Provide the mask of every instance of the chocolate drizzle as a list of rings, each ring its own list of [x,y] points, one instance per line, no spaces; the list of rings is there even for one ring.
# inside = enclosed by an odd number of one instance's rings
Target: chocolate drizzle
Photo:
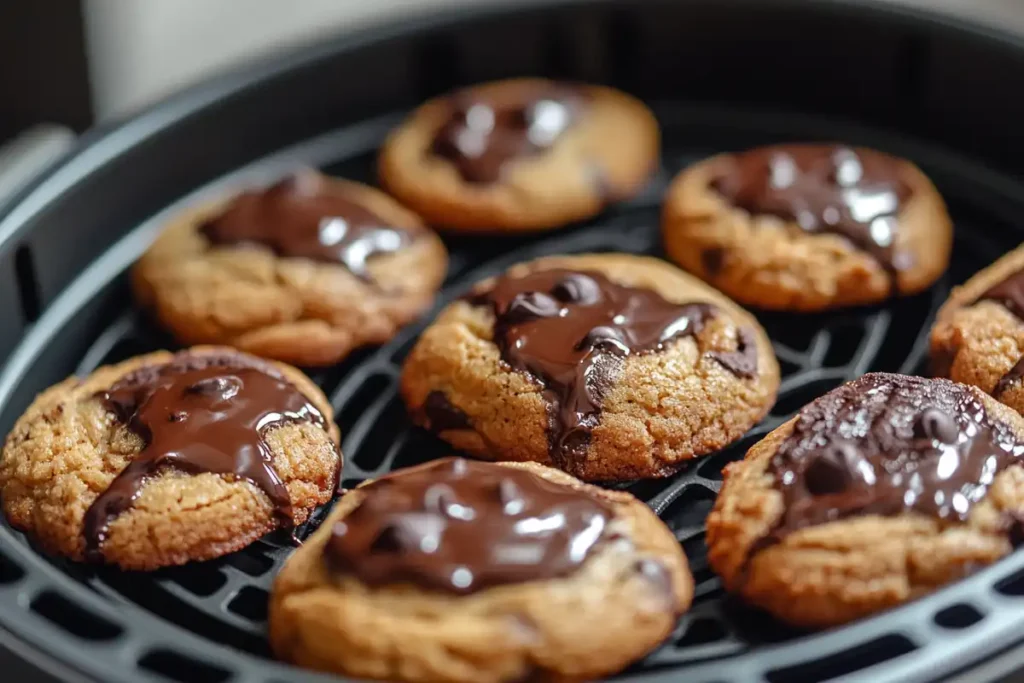
[[[489,89],[486,97],[480,89],[465,90],[452,96],[450,116],[437,133],[432,144],[432,153],[453,162],[466,182],[481,184],[498,182],[508,163],[516,159],[537,155],[547,150],[578,120],[585,105],[583,92],[569,86],[551,83],[531,81],[506,85],[500,89]]]
[[[584,453],[594,427],[598,425],[604,393],[619,374],[624,357],[634,354],[656,352],[673,339],[698,334],[707,320],[718,314],[718,309],[707,303],[674,304],[652,290],[618,285],[600,273],[552,269],[535,271],[521,277],[503,276],[489,290],[471,297],[471,303],[490,306],[495,314],[494,339],[505,362],[542,383],[548,404],[550,453],[557,464]],[[746,377],[756,374],[756,343],[749,331],[741,332],[739,351],[710,355],[732,373]]]
[[[973,506],[984,498],[996,475],[1009,465],[1021,462],[1024,445],[1007,425],[989,417],[983,405],[967,387],[945,380],[878,373],[868,374],[829,393],[802,409],[791,434],[779,447],[767,470],[785,499],[784,512],[775,529],[759,545],[768,545],[797,530],[857,515],[893,515],[910,510],[945,519],[966,520]]]
[[[1005,279],[982,294],[975,302],[989,300],[997,302],[1004,306],[1008,311],[1020,320],[1024,322],[1024,268],[1010,275]],[[1017,362],[1007,373],[1002,376],[993,389],[992,394],[997,399],[1016,382],[1024,376],[1024,356],[1017,361]]]
[[[131,508],[148,479],[168,467],[191,473],[213,473],[251,482],[266,493],[282,526],[289,529],[294,521],[289,493],[273,465],[273,454],[263,438],[267,431],[287,422],[309,420],[323,426],[324,418],[302,393],[271,368],[237,355],[202,355],[183,352],[164,365],[146,366],[124,376],[100,397],[116,417],[144,440],[144,448],[94,501],[85,514],[84,529],[87,559],[100,562],[109,526],[118,515]]]
[[[222,213],[203,224],[200,229],[203,235],[215,245],[256,244],[269,248],[278,256],[339,263],[363,281],[373,281],[366,265],[376,255],[395,252],[410,244],[414,236],[409,230],[390,225],[325,177],[313,171],[303,171],[295,174],[263,190],[244,192],[234,199]]]
[[[463,595],[491,586],[562,577],[574,573],[605,538],[607,526],[614,514],[610,507],[583,491],[548,482],[535,474],[516,468],[455,458],[447,458],[388,475],[359,489],[363,500],[346,516],[335,524],[324,552],[328,567],[341,575],[353,575],[364,583],[375,586],[409,582],[434,590]]]
[[[912,193],[904,179],[898,160],[878,152],[841,146],[804,144],[771,146],[753,149],[733,157],[726,170],[712,181],[712,188],[733,204],[753,214],[769,214],[794,222],[809,233],[833,233],[843,236],[857,247],[873,256],[889,273],[895,288],[897,272],[909,266],[910,254],[896,250],[899,211]]]

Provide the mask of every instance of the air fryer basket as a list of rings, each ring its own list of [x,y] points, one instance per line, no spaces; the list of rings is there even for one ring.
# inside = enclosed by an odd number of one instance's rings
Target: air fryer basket
[[[930,292],[879,307],[814,316],[761,315],[785,373],[778,403],[769,418],[738,443],[664,481],[640,482],[627,487],[650,504],[674,531],[688,554],[697,583],[695,604],[665,645],[623,674],[622,680],[799,683],[852,674],[873,681],[924,681],[955,674],[977,681],[1011,671],[1024,635],[1024,553],[1018,553],[942,591],[881,615],[822,633],[798,632],[725,595],[705,561],[702,524],[721,482],[720,468],[813,397],[868,370],[922,372],[931,317],[952,286],[1021,241],[1024,186],[1017,182],[1019,144],[1013,136],[1019,117],[1010,84],[1019,83],[1024,46],[1013,38],[878,4],[814,0],[623,2],[559,2],[523,11],[509,8],[438,16],[350,36],[226,77],[158,105],[132,121],[88,135],[75,153],[0,210],[0,355],[0,433],[5,433],[36,392],[68,375],[171,343],[133,310],[123,274],[167,216],[196,198],[239,183],[263,181],[305,162],[350,178],[372,181],[375,150],[390,127],[416,102],[456,85],[518,74],[540,74],[615,84],[651,102],[664,128],[664,166],[646,193],[586,224],[531,238],[448,238],[452,268],[438,307],[513,262],[552,252],[619,251],[659,254],[658,207],[668,179],[682,167],[710,153],[783,139],[841,140],[874,146],[911,158],[932,176],[949,202],[957,233],[953,267]],[[117,681],[169,680],[190,683],[259,683],[328,680],[272,661],[264,638],[267,592],[291,546],[275,535],[224,559],[151,574],[133,574],[50,559],[5,524],[0,529],[0,678]],[[345,485],[446,453],[444,445],[410,426],[395,390],[400,363],[423,326],[419,323],[382,348],[362,350],[337,367],[314,374],[333,401],[344,436]]]

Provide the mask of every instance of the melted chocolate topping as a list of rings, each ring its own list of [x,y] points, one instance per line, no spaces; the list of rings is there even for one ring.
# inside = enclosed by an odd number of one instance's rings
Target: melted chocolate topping
[[[535,271],[522,277],[500,277],[490,290],[470,298],[473,304],[491,306],[495,315],[494,338],[504,361],[514,369],[527,373],[541,383],[548,403],[550,452],[556,463],[582,454],[590,440],[591,430],[598,425],[603,395],[619,373],[623,358],[632,354],[659,351],[672,339],[698,334],[707,320],[719,312],[713,305],[705,303],[673,304],[652,290],[618,285],[599,273],[552,269]],[[711,356],[733,373],[744,377],[756,373],[756,345],[748,332],[740,336],[740,350],[732,353],[716,353]]]
[[[429,428],[438,432],[442,431],[471,429],[472,425],[467,415],[457,407],[453,405],[444,393],[440,391],[430,391],[423,405],[423,414],[427,419]]]
[[[413,240],[413,234],[406,229],[392,226],[315,171],[305,171],[293,175],[263,190],[245,192],[234,199],[223,212],[201,226],[201,232],[215,245],[254,244],[265,246],[280,256],[338,263],[363,280],[372,281],[366,263],[375,255],[397,252]]]
[[[267,494],[283,527],[290,528],[294,521],[289,493],[273,465],[273,454],[263,438],[267,431],[289,421],[311,420],[323,426],[324,418],[302,393],[269,366],[257,365],[238,355],[200,355],[183,352],[166,364],[144,367],[124,376],[101,396],[108,408],[146,443],[143,449],[94,501],[85,515],[84,532],[89,560],[102,561],[101,548],[113,519],[133,505],[147,480],[168,466],[191,473],[214,473],[253,483]]]
[[[446,458],[389,475],[358,489],[364,496],[359,505],[335,525],[325,549],[325,561],[334,572],[353,575],[368,585],[388,585],[407,582],[450,593],[468,594],[490,586],[561,577],[575,572],[604,538],[613,512],[608,506],[585,492],[552,483],[524,470],[455,458]]]
[[[990,300],[998,302],[1019,319],[1024,320],[1024,269],[1009,275],[1006,279],[989,289],[980,296],[977,301]]]
[[[796,530],[857,515],[894,515],[910,509],[944,519],[966,520],[973,506],[984,498],[997,473],[1022,459],[1024,445],[1006,424],[989,418],[983,405],[966,386],[947,381],[874,372],[830,392],[802,409],[792,433],[780,446],[767,469],[785,499],[785,511],[775,530],[762,542],[769,544]]]
[[[554,145],[558,138],[578,120],[585,106],[584,94],[570,86],[534,82],[512,85],[492,92],[485,99],[479,90],[466,90],[452,96],[450,117],[436,134],[432,146],[433,153],[454,163],[465,181],[472,183],[493,183],[499,180],[507,163],[519,158],[540,154]]]
[[[895,273],[909,266],[909,254],[895,251],[898,212],[912,192],[902,177],[898,161],[882,153],[863,149],[855,150],[840,146],[808,145],[782,145],[757,148],[735,156],[727,170],[712,182],[712,187],[734,205],[753,214],[768,214],[795,222],[806,232],[839,234],[872,256],[892,275],[895,287]]]

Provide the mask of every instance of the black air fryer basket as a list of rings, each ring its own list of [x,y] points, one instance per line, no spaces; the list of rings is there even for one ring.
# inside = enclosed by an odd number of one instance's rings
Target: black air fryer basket
[[[138,315],[128,296],[125,273],[167,217],[196,198],[241,181],[261,182],[305,163],[354,179],[372,181],[376,150],[387,131],[416,103],[459,85],[514,75],[544,75],[613,84],[650,102],[664,129],[663,168],[645,194],[585,224],[530,238],[446,238],[453,260],[438,308],[481,278],[540,254],[588,251],[659,253],[658,207],[668,179],[687,164],[716,152],[787,139],[838,140],[871,146],[913,159],[932,177],[947,200],[957,229],[953,265],[942,281],[922,295],[878,307],[812,316],[762,315],[785,376],[772,414],[740,442],[666,480],[635,483],[628,489],[648,502],[674,531],[688,554],[697,583],[695,603],[663,646],[621,676],[626,681],[803,683],[847,675],[867,681],[998,680],[1024,666],[1024,553],[1018,553],[924,599],[842,628],[818,633],[798,632],[726,595],[704,559],[703,524],[720,484],[721,468],[809,400],[867,371],[922,372],[931,318],[951,287],[1024,239],[1021,137],[1024,42],[1002,34],[877,2],[734,0],[624,0],[467,11],[413,21],[337,39],[192,90],[113,128],[87,134],[75,152],[0,210],[0,435],[5,434],[36,393],[64,377],[170,343]],[[77,680],[110,682],[261,683],[330,680],[273,661],[265,640],[267,592],[291,547],[275,535],[221,560],[143,575],[83,566],[48,557],[8,526],[0,524],[0,681]],[[395,389],[400,364],[422,327],[420,322],[383,347],[360,351],[339,366],[314,375],[333,401],[344,436],[345,485],[446,453],[444,445],[410,426]]]

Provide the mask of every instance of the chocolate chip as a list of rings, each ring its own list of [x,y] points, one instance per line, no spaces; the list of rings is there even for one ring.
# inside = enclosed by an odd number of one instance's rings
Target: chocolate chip
[[[624,355],[629,353],[629,345],[623,329],[609,326],[599,326],[590,330],[584,338],[575,346],[579,350],[593,348],[620,353]]]
[[[924,438],[938,441],[945,444],[956,444],[959,434],[959,429],[954,419],[942,411],[935,408],[927,408],[919,416],[914,426],[914,433],[917,438]]]
[[[429,424],[429,428],[437,432],[449,430],[463,430],[472,428],[469,418],[464,412],[452,404],[443,392],[434,390],[429,393],[423,405],[423,414]]]
[[[736,376],[746,378],[756,378],[758,368],[758,353],[756,337],[752,329],[744,327],[737,331],[737,347],[735,351],[715,351],[707,354]]]
[[[852,471],[855,464],[860,458],[853,444],[842,442],[828,445],[817,454],[804,472],[804,479],[807,490],[811,495],[817,496],[841,493],[847,489],[852,482]]]
[[[599,285],[593,279],[582,274],[572,274],[563,279],[552,288],[551,293],[555,298],[564,303],[591,304],[597,301],[601,294]]]
[[[383,528],[371,544],[369,549],[373,552],[399,552],[403,549],[402,536],[401,530],[395,525],[388,525]],[[338,528],[336,527],[333,533],[338,534]]]
[[[723,248],[710,248],[701,251],[701,263],[706,275],[710,277],[714,277],[721,273],[725,262],[726,250]]]
[[[558,302],[549,295],[539,292],[523,292],[516,295],[509,304],[507,310],[502,317],[505,323],[511,325],[519,324],[533,319],[540,318],[557,317],[561,308]]]
[[[1024,545],[1024,513],[1016,511],[1008,511],[1003,513],[1003,517],[1001,526],[1006,532],[1012,547],[1016,549]]]
[[[206,396],[215,401],[222,401],[229,400],[238,394],[242,387],[242,383],[241,379],[233,375],[219,376],[202,380],[191,385],[186,389],[186,393]]]
[[[1024,375],[1024,356],[1022,356],[1009,371],[1000,378],[992,392],[993,397],[998,398],[1006,391],[1018,382]]]

